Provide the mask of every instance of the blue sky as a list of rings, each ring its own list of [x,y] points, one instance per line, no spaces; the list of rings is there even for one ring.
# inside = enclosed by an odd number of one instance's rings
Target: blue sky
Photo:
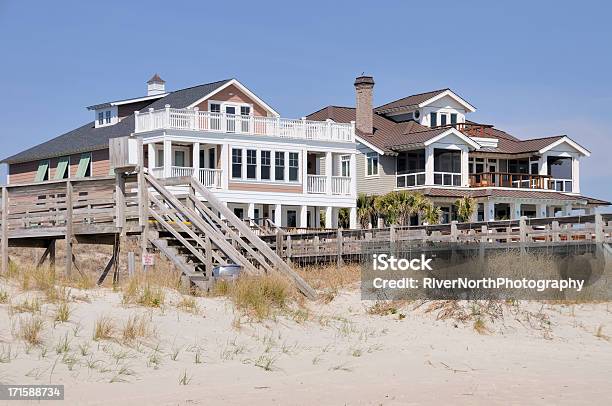
[[[104,101],[144,94],[146,80],[157,71],[167,82],[167,88],[174,89],[235,76],[286,117],[299,117],[329,104],[354,105],[353,77],[363,72],[375,76],[375,104],[380,104],[403,96],[449,86],[478,108],[471,119],[492,124],[521,138],[567,134],[593,152],[581,165],[582,193],[612,201],[610,174],[612,88],[612,26],[608,20],[612,7],[608,2],[515,1],[511,2],[306,2],[156,2],[14,1],[0,0],[0,85],[4,96],[0,100],[3,133],[0,143],[3,158],[93,120],[85,106]]]

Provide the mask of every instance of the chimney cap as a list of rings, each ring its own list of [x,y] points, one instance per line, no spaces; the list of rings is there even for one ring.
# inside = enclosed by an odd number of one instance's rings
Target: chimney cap
[[[372,76],[368,76],[363,75],[356,77],[354,84],[355,86],[362,85],[369,85],[373,86],[375,84],[374,80]]]
[[[148,84],[155,83],[165,83],[165,82],[156,72],[147,82]]]

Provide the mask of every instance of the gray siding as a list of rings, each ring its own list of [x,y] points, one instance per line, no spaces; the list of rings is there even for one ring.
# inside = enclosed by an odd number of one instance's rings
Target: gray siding
[[[366,161],[365,154],[373,151],[365,146],[358,143],[357,148],[358,152],[356,156],[357,186],[357,193],[364,193],[370,195],[378,195],[385,194],[394,190],[396,182],[395,173],[395,157],[386,155],[379,156],[379,175],[376,177],[366,177]]]

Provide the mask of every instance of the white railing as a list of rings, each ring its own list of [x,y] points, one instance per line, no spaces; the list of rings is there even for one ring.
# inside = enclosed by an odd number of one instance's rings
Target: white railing
[[[156,167],[151,169],[151,173],[154,177],[159,178],[163,178],[164,176],[164,167]]]
[[[135,112],[135,133],[164,129],[169,129],[216,132],[272,136],[284,138],[347,142],[354,142],[354,124],[336,123],[330,121],[313,121],[297,119],[287,119],[283,118],[233,115],[224,113],[215,113],[193,109],[174,109],[167,107],[160,110],[151,110],[143,113]]]
[[[418,186],[425,185],[425,172],[417,172],[419,173],[414,173],[397,175],[396,182],[396,187],[399,188]]]
[[[349,195],[351,190],[351,177],[336,176],[332,176],[332,194],[337,195]]]
[[[550,179],[549,189],[562,192],[572,192],[573,190],[573,181],[570,179],[556,179],[552,178],[554,179]]]
[[[198,179],[204,186],[214,188],[221,188],[221,183],[222,169],[215,169],[201,168],[198,172]]]
[[[173,166],[171,168],[171,177],[189,177],[193,176],[193,170],[195,170],[191,167],[187,167]]]
[[[326,193],[326,181],[327,175],[307,175],[307,193]]]

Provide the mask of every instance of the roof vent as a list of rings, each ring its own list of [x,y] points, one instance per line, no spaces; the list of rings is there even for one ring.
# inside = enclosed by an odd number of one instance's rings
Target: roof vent
[[[165,81],[156,73],[147,82],[147,95],[152,96],[166,93],[165,92]]]

